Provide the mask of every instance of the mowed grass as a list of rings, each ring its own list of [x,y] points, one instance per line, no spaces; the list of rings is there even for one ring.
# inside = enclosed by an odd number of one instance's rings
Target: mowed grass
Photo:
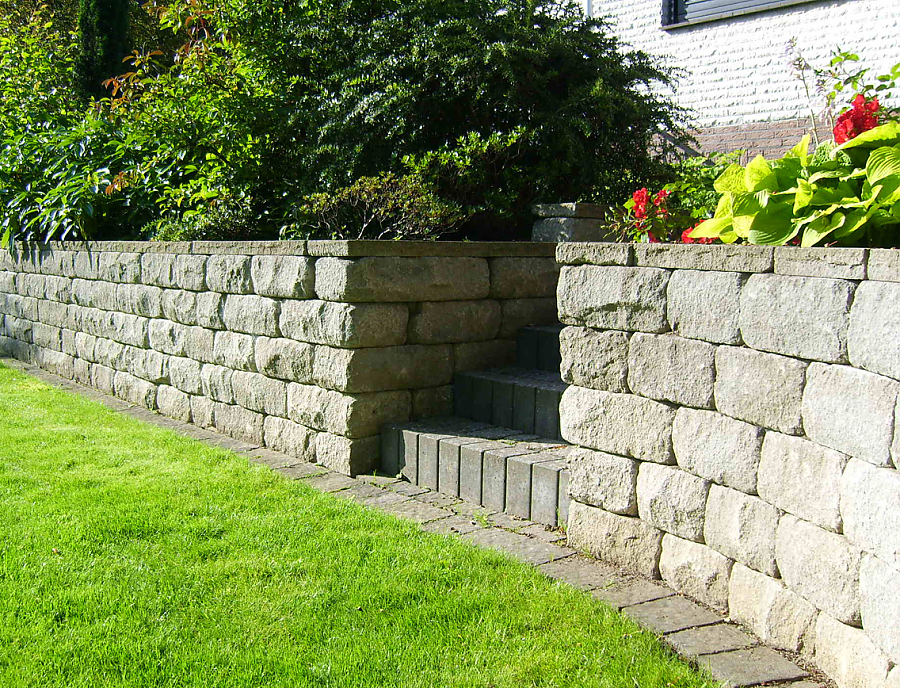
[[[455,540],[420,532],[415,526],[315,491],[236,456],[149,426],[0,366],[0,686],[80,687],[117,686],[213,687],[398,686],[595,686],[629,688],[713,686],[636,627],[586,595],[547,580],[526,566]]]

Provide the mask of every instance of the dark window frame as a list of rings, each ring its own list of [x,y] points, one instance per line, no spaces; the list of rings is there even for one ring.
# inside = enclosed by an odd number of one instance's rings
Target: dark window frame
[[[683,7],[685,2],[690,2],[690,0],[663,0],[661,28],[665,30],[669,30],[699,25],[722,20],[754,14],[777,9],[812,3],[819,0],[757,0],[758,4],[752,7],[718,13],[697,19],[685,19]]]

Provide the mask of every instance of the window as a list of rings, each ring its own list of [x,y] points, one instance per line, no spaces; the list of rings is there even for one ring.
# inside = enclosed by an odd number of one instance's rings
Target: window
[[[698,23],[771,9],[799,4],[811,0],[663,0],[662,25],[668,28],[686,24]]]

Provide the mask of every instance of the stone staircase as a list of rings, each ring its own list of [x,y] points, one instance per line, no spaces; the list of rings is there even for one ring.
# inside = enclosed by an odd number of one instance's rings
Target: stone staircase
[[[414,484],[458,498],[496,512],[502,512],[553,527],[565,525],[568,513],[568,473],[566,457],[570,447],[559,435],[559,401],[566,386],[560,378],[559,334],[561,326],[528,326],[517,333],[516,367],[458,373],[454,380],[454,416],[384,426],[381,439],[382,472],[391,475],[401,475]]]

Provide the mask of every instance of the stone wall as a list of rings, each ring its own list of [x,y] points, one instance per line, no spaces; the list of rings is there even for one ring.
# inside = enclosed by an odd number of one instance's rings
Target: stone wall
[[[560,244],[556,255],[562,267],[558,292],[564,379],[571,385],[561,398],[562,437],[579,447],[571,455],[569,541],[603,559],[654,577],[747,625],[769,644],[809,656],[842,687],[880,688],[900,686],[900,317],[900,251],[679,245]]]
[[[163,413],[353,475],[377,466],[380,428],[383,423],[452,412],[452,377],[456,371],[500,365],[514,359],[516,329],[527,324],[554,322],[557,272],[552,245],[402,242],[205,242],[183,243],[108,242],[91,244],[64,243],[24,248],[17,254],[0,253],[0,352]]]

